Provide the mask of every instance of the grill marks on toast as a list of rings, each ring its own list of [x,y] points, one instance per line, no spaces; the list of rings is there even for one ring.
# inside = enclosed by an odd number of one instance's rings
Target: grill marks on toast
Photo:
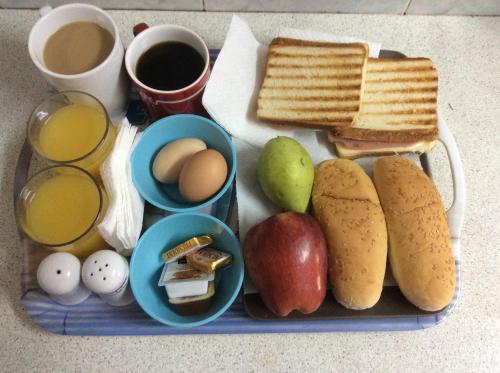
[[[332,85],[331,81],[322,80],[306,79],[310,80],[309,85],[303,87],[297,88],[297,82],[294,78],[294,80],[281,80],[278,84],[270,86],[264,86],[261,88],[261,92],[266,89],[279,90],[292,90],[295,96],[300,97],[302,96],[302,91],[309,90],[323,89],[340,90],[348,90],[356,92],[357,97],[360,97],[360,89],[363,85],[361,83],[343,82],[335,82],[338,84]]]
[[[333,52],[323,49],[313,48],[309,48],[309,53],[295,52],[291,49],[289,52],[281,50],[281,51],[276,49],[269,52],[269,55],[278,58],[308,58],[308,59],[312,57],[319,60],[324,59],[328,60],[332,58],[359,58],[359,54],[356,50],[348,51],[345,53],[341,53],[344,51],[339,51]]]
[[[364,74],[368,50],[366,44],[356,43],[349,44],[314,42],[283,38],[276,38],[269,47],[267,67],[265,77],[259,94],[257,116],[262,119],[278,122],[297,122],[307,127],[316,128],[328,128],[333,125],[342,126],[350,126],[359,112],[363,87]]]
[[[366,79],[360,113],[351,128],[336,127],[332,133],[337,137],[359,140],[376,141],[407,141],[434,140],[438,137],[437,124],[437,96],[438,78],[437,73],[430,59],[422,58],[388,59],[377,59],[369,58],[367,64]]]
[[[291,122],[307,127],[330,129],[335,137],[373,141],[401,142],[416,141],[432,141],[438,137],[437,120],[437,101],[438,79],[436,71],[431,60],[426,58],[382,59],[367,58],[368,50],[365,44],[353,44],[313,42],[282,38],[274,39],[269,48],[266,74],[259,94],[257,115],[261,119],[282,123]]]
[[[275,54],[270,54],[269,59],[268,67],[279,68],[285,68],[315,65],[316,68],[329,67],[341,68],[354,66],[358,66],[364,64],[365,56],[361,54],[355,55],[342,55],[336,54],[317,56],[312,55],[310,56],[305,55],[287,56],[282,56]]]
[[[399,122],[391,119],[391,117],[406,115],[415,123],[419,123],[419,115],[422,114],[436,117],[437,99],[437,72],[429,59],[391,59],[387,60],[368,58],[365,86],[365,91],[361,107],[360,117],[378,115],[384,115],[384,123],[379,123],[379,125],[392,123],[392,125]],[[399,92],[399,98],[387,96],[386,91],[391,91],[397,89]],[[429,123],[428,118],[420,117],[425,121],[425,125],[437,125],[437,123]],[[410,94],[405,94],[407,89],[411,90]]]
[[[324,74],[324,75],[316,73],[311,75],[308,71],[301,72],[300,71],[294,74],[281,75],[277,74],[276,75],[268,74],[268,77],[280,81],[278,80],[311,79],[334,79],[340,81],[357,81],[357,74],[347,74],[343,75],[339,74]]]

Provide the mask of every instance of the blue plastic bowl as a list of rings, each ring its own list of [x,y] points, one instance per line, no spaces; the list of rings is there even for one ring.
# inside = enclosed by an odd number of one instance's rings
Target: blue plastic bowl
[[[226,310],[233,302],[237,296],[242,285],[244,273],[244,265],[239,241],[229,227],[219,220],[209,215],[196,213],[183,213],[169,216],[159,221],[149,228],[142,236],[133,252],[130,263],[130,280],[132,291],[137,301],[144,311],[159,322],[172,326],[185,327],[199,326],[214,320]],[[175,311],[175,307],[169,303],[167,294],[164,287],[159,287],[158,282],[164,265],[161,255],[165,250],[197,235],[210,234],[214,239],[213,247],[231,253],[233,257],[233,263],[228,267],[217,270],[215,279],[216,289],[211,305],[207,313],[190,316],[180,316]]]
[[[163,118],[150,125],[143,133],[131,156],[132,179],[135,186],[143,198],[157,207],[173,212],[186,212],[199,210],[217,201],[233,182],[236,171],[237,160],[234,145],[225,131],[214,122],[204,117],[188,114],[181,114]],[[152,171],[152,165],[156,155],[163,146],[175,140],[192,137],[203,140],[209,148],[219,151],[224,157],[228,166],[228,176],[225,183],[217,193],[208,200],[198,203],[190,203],[181,196],[177,184],[164,184],[157,181],[154,177]]]

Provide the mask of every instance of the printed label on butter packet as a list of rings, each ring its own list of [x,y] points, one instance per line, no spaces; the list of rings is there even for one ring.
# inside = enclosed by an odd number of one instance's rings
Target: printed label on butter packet
[[[202,235],[204,236],[194,237],[178,245],[173,248],[168,250],[161,255],[165,263],[173,262],[178,259],[190,253],[206,246],[214,242],[213,241],[212,237],[208,235]]]
[[[190,253],[186,256],[187,262],[190,266],[204,272],[211,273],[217,269],[222,268],[228,265],[232,262],[232,255],[228,253],[218,250],[211,248],[203,248],[194,252]]]

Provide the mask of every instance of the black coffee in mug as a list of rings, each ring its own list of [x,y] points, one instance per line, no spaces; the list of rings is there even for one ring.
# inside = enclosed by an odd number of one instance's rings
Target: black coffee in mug
[[[155,45],[142,54],[137,63],[136,72],[137,78],[145,85],[154,89],[165,91],[177,90],[188,86],[197,80],[203,72],[205,65],[205,61],[198,51],[186,43],[171,41],[167,41]]]

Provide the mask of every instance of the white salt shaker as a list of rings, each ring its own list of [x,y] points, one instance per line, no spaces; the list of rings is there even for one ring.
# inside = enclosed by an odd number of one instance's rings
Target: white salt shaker
[[[90,255],[85,261],[82,268],[82,279],[84,284],[92,291],[98,295],[107,303],[113,306],[123,306],[132,303],[134,300],[128,283],[129,273],[129,266],[127,260],[122,256],[116,252],[111,250],[100,250]]]
[[[78,258],[71,254],[63,252],[59,252],[48,255],[39,265],[37,272],[37,279],[40,287],[56,302],[65,305],[74,305],[82,302],[89,297],[91,292],[81,283],[81,264]]]

